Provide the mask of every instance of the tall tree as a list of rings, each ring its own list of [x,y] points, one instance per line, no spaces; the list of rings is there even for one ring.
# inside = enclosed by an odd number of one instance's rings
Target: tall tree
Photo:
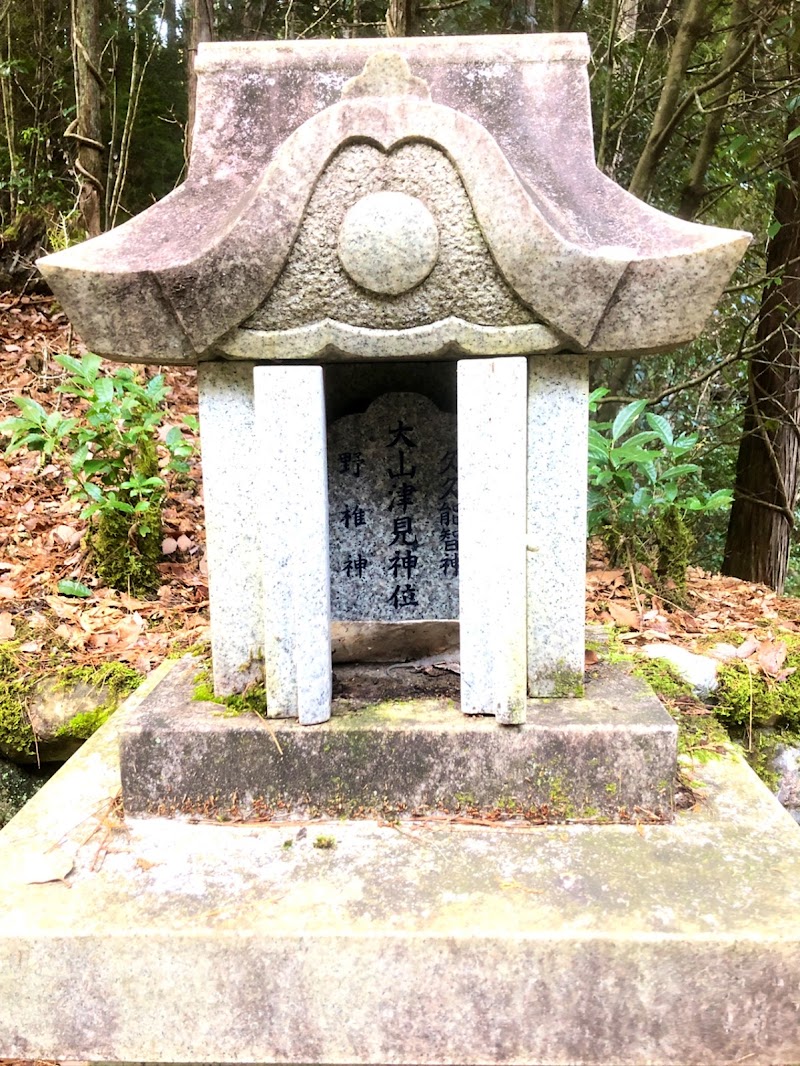
[[[188,109],[185,142],[185,155],[187,162],[190,157],[196,106],[197,77],[195,71],[195,63],[199,44],[214,40],[214,0],[184,0],[188,23],[187,30],[187,79]]]
[[[417,0],[389,0],[386,15],[386,37],[397,37],[412,36],[416,33]]]
[[[800,470],[800,335],[797,330],[800,307],[800,107],[789,112],[782,172],[775,191],[773,231],[767,250],[768,281],[762,293],[756,338],[758,347],[749,364],[748,393],[736,470],[735,495],[728,526],[723,573],[751,581],[761,582],[781,592],[786,579]]]
[[[100,0],[72,0],[72,35],[76,106],[75,128],[67,132],[77,143],[77,155],[75,163],[79,186],[79,206],[86,231],[90,237],[102,233],[104,182],[103,178],[102,101],[104,82],[100,69],[101,61],[100,32]]]

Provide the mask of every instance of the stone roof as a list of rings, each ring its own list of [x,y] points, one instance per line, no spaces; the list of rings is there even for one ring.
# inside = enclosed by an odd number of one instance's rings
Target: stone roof
[[[560,351],[603,354],[662,351],[697,337],[749,241],[745,233],[688,223],[648,207],[604,176],[594,164],[587,72],[588,48],[583,34],[220,44],[201,45],[193,154],[186,182],[174,192],[118,229],[39,261],[42,271],[87,344],[102,355],[125,361],[188,363],[222,357],[261,360],[432,357],[454,354],[495,355]]]

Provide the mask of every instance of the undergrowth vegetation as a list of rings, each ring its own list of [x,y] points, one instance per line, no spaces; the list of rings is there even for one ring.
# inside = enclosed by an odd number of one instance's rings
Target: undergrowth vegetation
[[[31,397],[17,396],[12,399],[20,413],[0,423],[0,433],[8,438],[7,455],[24,449],[39,454],[43,463],[55,460],[68,468],[67,492],[85,502],[80,516],[89,522],[86,543],[97,575],[107,586],[139,596],[154,595],[161,581],[157,566],[161,552],[161,512],[167,488],[166,474],[186,475],[193,446],[178,426],[171,427],[162,440],[168,457],[161,470],[156,446],[168,391],[160,373],[146,381],[132,367],[120,366],[112,372],[103,371],[101,358],[89,352],[80,359],[63,353],[55,360],[68,374],[55,391],[78,401],[68,415],[57,405],[49,412]],[[68,595],[88,595],[90,590],[71,583],[59,590]]]

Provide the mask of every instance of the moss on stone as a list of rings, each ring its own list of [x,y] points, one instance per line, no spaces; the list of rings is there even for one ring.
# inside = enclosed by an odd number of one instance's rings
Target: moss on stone
[[[674,699],[684,696],[691,696],[693,691],[689,683],[684,680],[672,664],[666,660],[652,659],[643,656],[635,659],[634,674],[646,681],[659,697],[667,699]]]
[[[0,644],[0,747],[11,757],[32,758],[36,752],[36,738],[29,719],[28,708],[41,684],[51,681],[59,691],[68,691],[80,684],[106,690],[107,698],[103,705],[89,712],[77,714],[57,731],[56,736],[81,740],[87,739],[103,724],[125,696],[138,686],[142,679],[141,675],[128,666],[117,663],[107,663],[97,667],[72,667],[56,672],[48,669],[49,663],[38,673],[31,671],[27,662],[22,662],[18,655],[19,642]]]
[[[266,692],[264,684],[249,686],[245,692],[222,697],[217,696],[214,691],[210,668],[204,668],[196,675],[192,698],[196,701],[214,703],[226,708],[221,713],[226,717],[236,717],[248,713],[254,713],[263,718],[266,717]]]
[[[18,642],[0,643],[0,748],[10,754],[14,752],[29,758],[35,754],[35,738],[27,713],[28,704],[36,686],[36,679],[28,673],[23,672],[18,656]]]
[[[142,675],[132,668],[122,663],[112,662],[95,667],[79,666],[66,669],[57,676],[57,687],[63,691],[68,691],[80,684],[86,685],[106,692],[107,698],[103,704],[90,711],[77,714],[56,732],[56,737],[64,737],[79,740],[85,740],[92,736],[108,719],[123,699],[138,687],[142,680]]]
[[[785,667],[796,670],[783,681],[777,681],[761,673],[752,673],[745,662],[726,663],[721,665],[718,674],[718,687],[715,694],[717,715],[731,725],[749,729],[768,727],[793,730],[800,729],[800,653],[796,648],[788,654]]]

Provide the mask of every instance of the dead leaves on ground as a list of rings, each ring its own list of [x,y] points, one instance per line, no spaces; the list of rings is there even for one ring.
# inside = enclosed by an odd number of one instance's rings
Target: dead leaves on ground
[[[657,641],[667,641],[707,655],[724,662],[741,661],[752,672],[777,682],[786,680],[795,670],[785,666],[789,648],[782,634],[800,633],[800,600],[782,597],[767,587],[690,568],[687,575],[687,608],[669,605],[657,595],[646,595],[639,591],[638,603],[622,569],[610,569],[599,556],[587,572],[587,622],[613,623],[623,631],[618,636],[629,646],[640,646]],[[710,641],[719,634],[728,638],[711,645]],[[652,574],[642,574],[646,582]]]
[[[0,641],[26,637],[19,650],[32,659],[53,641],[68,649],[72,663],[95,662],[111,659],[125,662],[145,672],[160,661],[178,644],[184,646],[206,640],[208,595],[199,455],[184,485],[173,486],[164,511],[162,585],[156,600],[144,602],[108,589],[95,589],[84,545],[86,523],[80,519],[81,504],[69,499],[64,485],[68,472],[55,463],[41,464],[38,456],[22,453],[0,458]],[[51,410],[57,406],[69,414],[78,402],[55,392],[62,373],[52,356],[70,350],[79,356],[85,350],[78,339],[70,336],[67,319],[50,297],[0,295],[0,419],[17,413],[11,397],[24,393]],[[196,386],[193,368],[162,368],[171,390],[167,423],[179,424],[186,414],[196,415]],[[93,595],[80,601],[55,594],[60,580],[76,580],[93,587]]]

